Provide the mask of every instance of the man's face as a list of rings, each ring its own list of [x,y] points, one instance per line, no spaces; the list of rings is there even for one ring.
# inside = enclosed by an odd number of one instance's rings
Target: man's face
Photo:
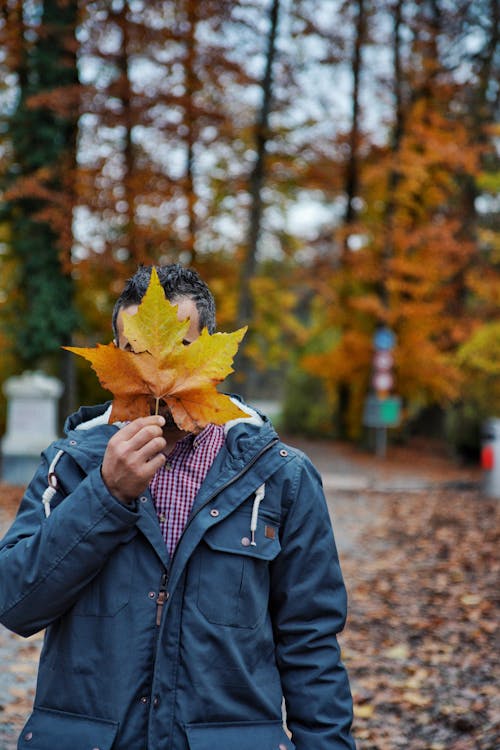
[[[188,345],[197,339],[201,333],[200,327],[198,310],[194,301],[186,297],[182,297],[172,303],[177,305],[177,316],[179,321],[183,321],[189,318],[190,322],[189,328],[182,343]],[[130,305],[120,309],[117,319],[117,323],[118,339],[116,343],[119,348],[128,351],[132,351],[132,347],[124,334],[123,315],[124,310],[128,315],[134,315],[138,309],[138,305]],[[166,427],[175,427],[170,411],[166,405],[160,402],[160,406],[159,413],[166,418]]]

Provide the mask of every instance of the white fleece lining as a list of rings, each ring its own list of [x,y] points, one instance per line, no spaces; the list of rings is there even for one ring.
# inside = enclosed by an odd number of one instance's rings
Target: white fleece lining
[[[263,419],[257,412],[247,405],[232,397],[228,397],[240,410],[249,415],[248,417],[236,418],[225,423],[224,428],[225,434],[234,426],[241,423],[253,424],[260,427],[263,423]]]
[[[263,420],[257,412],[247,405],[234,398],[229,397],[232,402],[243,412],[249,415],[247,417],[237,418],[224,424],[224,430],[226,435],[228,430],[237,424],[242,423],[252,424],[258,426],[263,425]],[[104,424],[108,424],[111,413],[112,406],[110,405],[104,413],[98,416],[80,424],[75,428],[78,430],[87,430]],[[117,422],[116,424],[119,428],[122,423]]]
[[[109,419],[111,414],[112,406],[111,404],[106,411],[102,414],[85,422],[80,423],[76,428],[78,430],[87,430],[97,426],[109,423]]]

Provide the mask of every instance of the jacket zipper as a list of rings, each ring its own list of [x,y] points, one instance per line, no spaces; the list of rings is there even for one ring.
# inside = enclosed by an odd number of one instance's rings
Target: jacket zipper
[[[234,483],[247,473],[260,458],[279,441],[279,437],[276,437],[267,444],[252,458],[248,464],[229,480],[215,491],[204,503],[200,508],[198,508],[195,514],[189,518],[175,548],[177,549],[180,541],[187,528],[193,520],[203,508],[212,501],[215,497]],[[164,606],[169,597],[169,592],[167,591],[168,579],[168,571],[164,571],[162,577],[156,602],[157,606],[156,613],[156,624],[158,628],[161,623],[161,619]],[[174,555],[171,561],[171,568],[175,555],[175,550]]]
[[[165,571],[162,576],[162,577],[158,594],[156,601],[157,606],[156,611],[156,626],[159,627],[161,623],[162,612],[165,603],[168,598],[167,586],[168,582],[168,573],[169,572]]]

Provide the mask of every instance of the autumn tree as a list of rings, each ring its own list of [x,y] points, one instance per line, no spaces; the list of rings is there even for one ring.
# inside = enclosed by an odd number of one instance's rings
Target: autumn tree
[[[273,89],[273,79],[280,6],[279,0],[272,0],[269,9],[267,45],[264,70],[260,84],[261,94],[261,101],[256,113],[255,132],[255,157],[249,180],[249,188],[250,208],[247,223],[246,241],[239,276],[239,291],[237,321],[241,325],[251,320],[254,308],[252,283],[256,277],[258,251],[263,209],[263,189],[266,183],[267,171],[266,154],[268,146]],[[238,369],[244,379],[242,383],[244,391],[251,392],[255,387],[252,382],[256,367],[252,367],[252,360],[244,352],[239,356]]]
[[[373,332],[378,325],[388,325],[397,333],[396,390],[405,397],[409,415],[428,404],[462,399],[468,372],[478,372],[471,359],[484,343],[482,327],[497,305],[498,214],[494,199],[498,190],[497,112],[498,102],[498,1],[404,0],[297,0],[293,4],[269,0],[237,2],[155,0],[145,3],[133,0],[29,3],[6,0],[1,7],[0,96],[7,116],[0,144],[0,178],[5,204],[0,231],[10,255],[8,301],[14,322],[29,320],[27,331],[17,336],[24,366],[57,347],[75,326],[74,306],[82,312],[78,335],[87,341],[110,336],[109,319],[114,298],[139,263],[178,261],[193,264],[214,288],[222,327],[250,323],[241,369],[258,375],[249,388],[253,397],[275,372],[280,388],[285,370],[304,368],[330,394],[343,434],[358,435],[363,401],[370,386]],[[302,391],[316,400],[302,380]]]
[[[91,328],[98,324],[126,275],[130,275],[138,262],[169,262],[178,260],[195,265],[215,290],[222,326],[255,316],[259,342],[247,350],[254,361],[262,362],[271,350],[276,351],[276,323],[268,337],[269,310],[264,313],[261,300],[251,312],[248,308],[264,286],[269,294],[268,279],[259,277],[257,238],[262,236],[263,219],[270,205],[278,206],[289,189],[292,161],[286,128],[280,124],[271,140],[269,121],[278,14],[278,3],[186,3],[154,2],[145,9],[129,2],[115,3],[112,8],[98,2],[88,4],[80,30],[82,71],[87,70],[81,122],[78,219],[76,223],[75,272],[79,281],[79,300]],[[275,104],[273,114],[278,114],[286,99],[285,65],[281,66],[279,107]],[[270,12],[269,37],[261,36],[263,6]],[[276,302],[281,286],[277,279],[273,289]],[[103,292],[95,289],[95,267],[99,268],[98,284]],[[84,280],[93,278],[93,294]],[[264,234],[267,242],[272,230]]]
[[[364,164],[372,136],[366,126],[365,98],[367,88],[373,86],[372,71],[366,60],[367,53],[375,49],[375,7],[369,0],[360,0],[356,3],[338,2],[334,13],[325,17],[318,14],[314,5],[306,1],[299,3],[296,11],[299,28],[307,44],[314,40],[318,53],[316,68],[321,75],[312,68],[310,82],[313,87],[316,79],[325,83],[318,91],[317,100],[323,108],[310,123],[310,133],[315,134],[305,146],[304,155],[306,159],[302,175],[303,185],[317,200],[320,194],[326,218],[322,228],[307,241],[309,256],[302,272],[309,289],[300,315],[309,319],[311,326],[302,354],[318,353],[338,344],[352,323],[349,301],[354,290],[359,291],[359,284],[354,278],[351,267],[352,255],[361,238],[360,217],[364,203]],[[365,357],[349,351],[344,366],[358,366],[362,381],[341,374],[339,369],[333,374],[326,360],[311,370],[312,379],[308,382],[298,375],[313,402],[321,403],[319,424],[321,430],[331,433],[335,426],[324,417],[331,412],[331,404],[326,404],[317,378],[323,380],[336,411],[335,430],[337,435],[347,436],[350,402],[357,404],[366,387],[365,374],[368,364]],[[349,90],[344,111],[339,107],[340,101],[337,91]],[[357,347],[356,340],[364,335],[362,330],[355,333],[349,346]]]
[[[231,4],[157,1],[145,8],[132,3],[88,3],[80,32],[82,64],[87,73],[80,146],[81,162],[76,254],[76,274],[83,279],[92,278],[98,265],[104,293],[97,296],[99,309],[85,297],[92,319],[102,317],[106,288],[115,295],[124,278],[132,273],[138,262],[189,262],[202,270],[205,263],[208,281],[219,272],[234,278],[236,272],[219,261],[227,249],[216,224],[225,213],[229,196],[238,196],[240,175],[231,100],[229,90],[234,93],[248,80],[239,63],[230,57],[231,47]]]
[[[280,5],[279,0],[272,0],[269,10],[267,46],[264,71],[260,85],[261,91],[261,102],[257,111],[255,130],[255,158],[250,177],[249,192],[251,204],[249,215],[246,248],[240,274],[240,284],[238,318],[240,322],[250,320],[252,313],[252,298],[250,283],[256,273],[258,244],[260,234],[263,200],[262,193],[266,180],[266,153],[269,136],[269,129],[270,111],[272,106],[274,62],[275,57]]]
[[[498,146],[500,55],[499,37],[500,21],[500,6],[497,0],[486,0],[464,7],[459,31],[464,40],[474,28],[474,41],[468,47],[465,59],[469,70],[468,86],[461,88],[459,103],[463,119],[472,140],[480,151],[480,170],[462,180],[462,234],[475,244],[475,254],[462,276],[462,298],[472,323],[471,335],[462,342],[456,353],[456,363],[464,377],[459,395],[447,416],[448,438],[455,448],[468,455],[477,455],[480,443],[481,423],[488,417],[500,415],[500,395],[497,384],[499,374],[497,313],[500,303],[500,212],[497,207],[500,187],[500,156]]]
[[[417,5],[398,2],[394,5],[392,42],[393,56],[392,88],[394,105],[385,143],[366,144],[361,173],[359,198],[364,207],[359,214],[355,232],[350,232],[349,242],[351,250],[342,267],[330,277],[334,299],[341,302],[322,315],[320,324],[338,327],[339,335],[334,347],[326,354],[309,357],[308,365],[314,373],[327,377],[331,383],[343,383],[352,391],[348,417],[351,435],[359,434],[363,398],[369,389],[373,333],[376,325],[385,324],[396,332],[398,343],[396,365],[396,389],[413,409],[455,397],[459,391],[460,374],[450,355],[471,332],[470,321],[463,306],[456,308],[461,296],[461,280],[474,252],[474,245],[461,231],[460,187],[463,176],[477,172],[478,151],[457,111],[457,94],[461,89],[443,52],[447,47],[446,31],[454,19],[452,8],[434,2]],[[410,33],[402,37],[402,23]]]
[[[70,254],[72,242],[72,213],[74,202],[74,172],[78,107],[78,84],[76,62],[75,30],[77,22],[77,4],[54,0],[47,0],[42,4],[30,6],[18,2],[4,3],[2,32],[5,45],[5,65],[9,67],[11,93],[16,100],[8,117],[7,152],[2,176],[3,204],[1,221],[10,227],[6,248],[15,261],[15,284],[9,291],[10,326],[9,335],[23,366],[34,367],[59,351],[61,344],[68,343],[77,320],[73,303],[73,285],[70,272]]]

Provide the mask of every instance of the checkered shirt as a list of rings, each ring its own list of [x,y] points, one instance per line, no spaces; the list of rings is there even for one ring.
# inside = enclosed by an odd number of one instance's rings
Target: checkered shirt
[[[150,484],[150,489],[153,496],[161,530],[169,551],[172,554],[187,522],[195,498],[213,462],[224,442],[224,428],[218,425],[208,424],[199,435],[190,435],[177,442],[174,448],[167,456],[166,464],[156,472]]]

